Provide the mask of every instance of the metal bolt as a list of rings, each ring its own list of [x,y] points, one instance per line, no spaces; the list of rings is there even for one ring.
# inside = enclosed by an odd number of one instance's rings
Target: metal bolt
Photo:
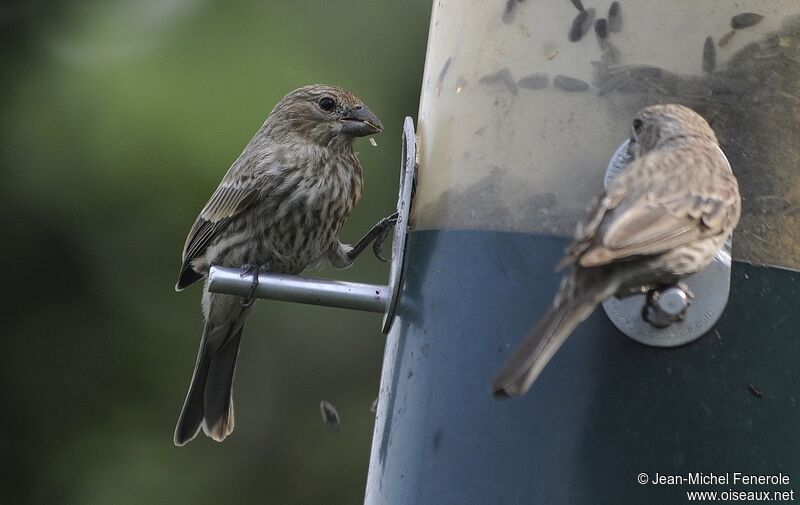
[[[657,309],[669,316],[676,317],[683,313],[688,307],[689,303],[687,294],[679,287],[674,286],[660,292],[660,296],[655,299],[655,305]]]
[[[661,290],[654,290],[648,293],[645,305],[642,310],[642,315],[645,321],[657,328],[665,328],[675,323],[685,319],[692,295],[678,285],[668,287]]]

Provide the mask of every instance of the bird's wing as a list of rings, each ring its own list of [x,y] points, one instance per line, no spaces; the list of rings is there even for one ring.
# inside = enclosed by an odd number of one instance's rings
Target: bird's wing
[[[624,199],[625,193],[619,190],[603,193],[588,213],[584,220],[579,222],[576,229],[574,242],[566,250],[565,255],[556,267],[557,271],[578,261],[582,254],[591,246],[598,229],[603,219],[608,212],[616,208]]]
[[[735,178],[719,177],[720,167],[713,165],[722,161],[714,150],[706,156],[681,156],[682,153],[654,153],[634,162],[609,189],[576,235],[576,242],[567,253],[566,263],[578,262],[581,266],[590,267],[606,264],[612,261],[657,254],[685,245],[702,238],[717,235],[727,228],[725,224],[730,218],[731,205],[736,197]]]
[[[182,260],[183,261],[176,289],[181,290],[202,277],[193,270],[191,264],[195,259],[203,255],[208,247],[222,232],[233,217],[239,214],[251,205],[258,195],[258,191],[252,171],[247,168],[247,163],[236,163],[227,173],[195,221],[189,233],[183,249]]]

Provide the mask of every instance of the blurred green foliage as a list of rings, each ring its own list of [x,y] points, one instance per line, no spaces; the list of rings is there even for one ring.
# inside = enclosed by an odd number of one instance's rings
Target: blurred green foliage
[[[172,446],[172,431],[193,369],[202,324],[198,285],[178,294],[173,291],[181,249],[189,226],[229,166],[283,93],[304,84],[319,82],[343,85],[362,97],[387,127],[374,149],[363,139],[357,144],[365,170],[365,195],[341,236],[350,243],[395,206],[402,118],[417,112],[430,2],[322,1],[213,2],[200,0],[92,0],[81,2],[20,1],[0,3],[0,220],[4,233],[3,346],[5,359],[0,371],[5,411],[0,417],[0,503],[64,504],[191,503],[350,504],[362,502],[374,420],[369,408],[377,393],[383,346],[379,315],[261,301],[247,325],[236,377],[237,426],[233,436],[219,445],[202,436],[182,449]],[[384,283],[389,269],[366,253],[351,270],[311,272],[317,275]],[[317,407],[323,398],[335,404],[342,418],[342,430],[334,435],[324,427]]]

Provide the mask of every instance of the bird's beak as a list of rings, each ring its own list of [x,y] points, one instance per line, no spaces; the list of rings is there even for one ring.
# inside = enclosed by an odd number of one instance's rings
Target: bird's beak
[[[383,128],[382,124],[378,118],[364,105],[360,105],[348,110],[341,119],[343,123],[342,128],[342,133],[360,137],[370,135],[381,132]]]

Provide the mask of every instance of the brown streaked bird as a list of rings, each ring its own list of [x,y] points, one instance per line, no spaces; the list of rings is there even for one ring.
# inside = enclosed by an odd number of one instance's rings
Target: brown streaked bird
[[[354,138],[382,132],[381,122],[358,97],[341,88],[323,85],[309,85],[290,92],[279,102],[230,168],[191,228],[183,250],[181,271],[176,287],[178,291],[207,276],[212,265],[240,268],[249,273],[264,271],[296,275],[310,265],[326,259],[336,268],[348,267],[363,248],[362,241],[354,248],[339,241],[337,234],[362,193],[362,168],[353,150]],[[234,370],[244,323],[253,302],[235,296],[211,293],[204,286],[202,302],[205,323],[193,377],[175,430],[174,443],[180,446],[194,438],[200,429],[216,441],[222,441],[234,428],[232,389]]]
[[[575,239],[557,268],[572,266],[552,304],[497,374],[492,383],[493,393],[499,397],[522,395],[527,391],[549,361],[577,326],[588,317],[603,300],[611,296],[623,297],[675,283],[705,267],[722,247],[738,222],[741,206],[738,184],[719,148],[715,133],[700,115],[685,106],[669,104],[649,106],[640,111],[633,121],[629,150],[632,160],[612,182],[582,223],[577,226]]]

